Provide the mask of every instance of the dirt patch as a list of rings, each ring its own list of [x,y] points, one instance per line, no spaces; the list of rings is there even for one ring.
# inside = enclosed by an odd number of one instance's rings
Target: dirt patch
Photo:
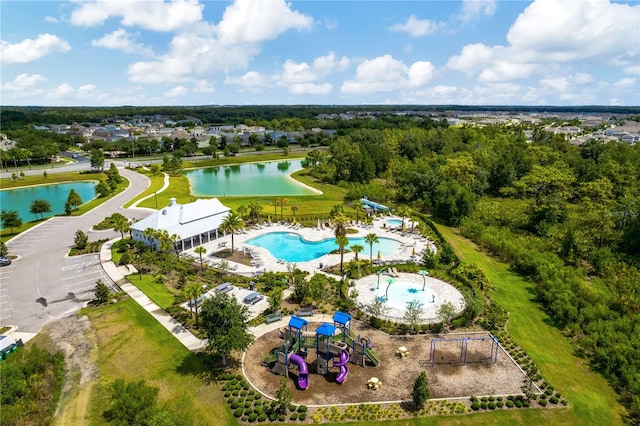
[[[65,317],[47,324],[42,332],[47,334],[55,346],[65,354],[65,381],[62,391],[59,405],[55,415],[57,425],[68,425],[84,423],[87,413],[91,386],[98,376],[98,369],[94,359],[93,351],[96,347],[97,339],[88,316],[73,316]]]
[[[370,340],[380,360],[377,366],[368,364],[364,367],[348,363],[349,374],[343,384],[335,383],[338,368],[331,368],[330,373],[324,376],[316,374],[316,349],[309,349],[306,359],[309,366],[309,384],[307,390],[293,389],[293,402],[306,405],[337,404],[410,400],[414,379],[424,370],[428,376],[431,398],[451,398],[475,395],[501,395],[520,394],[525,375],[500,346],[493,346],[497,354],[495,365],[491,357],[491,340],[488,333],[479,334],[436,336],[436,338],[453,337],[471,337],[480,339],[467,341],[466,364],[462,366],[460,362],[462,340],[449,342],[437,341],[434,367],[430,362],[430,349],[433,336],[424,335],[400,337],[390,336],[363,323],[356,323],[351,331]],[[279,329],[259,337],[249,348],[244,359],[245,373],[249,381],[260,391],[271,397],[275,395],[279,385],[279,377],[262,364],[264,357],[283,344]],[[367,383],[372,376],[378,378],[381,384],[378,390],[368,389]],[[297,371],[291,366],[292,389],[297,379]],[[399,347],[405,347],[409,355],[401,357],[397,353]],[[309,323],[309,330],[315,330],[320,324]]]

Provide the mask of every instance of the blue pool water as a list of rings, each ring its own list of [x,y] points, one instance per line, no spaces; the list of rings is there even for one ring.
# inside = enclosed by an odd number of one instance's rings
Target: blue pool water
[[[281,161],[202,168],[182,172],[189,180],[192,193],[196,196],[208,197],[233,196],[266,196],[281,195],[285,196],[306,195],[313,195],[313,191],[290,178],[290,174],[302,169],[302,160]]]
[[[40,215],[36,216],[30,212],[31,205],[34,200],[39,199],[49,201],[53,212],[44,214],[45,218],[64,213],[64,205],[72,188],[76,191],[84,203],[90,201],[96,197],[95,192],[95,182],[70,182],[65,183],[18,188],[0,191],[0,205],[2,210],[17,211],[20,218],[25,222],[33,221],[40,218]]]
[[[404,279],[397,279],[386,276],[380,276],[379,288],[375,290],[374,297],[379,299],[384,302],[386,306],[400,311],[404,311],[408,302],[415,300],[423,304],[423,307],[435,303],[439,303],[439,299],[427,286],[423,292],[423,286],[422,279],[416,276],[416,282]],[[389,300],[386,300],[387,288],[388,286],[388,292]],[[391,285],[388,284],[391,279]]]
[[[290,262],[301,262],[314,260],[339,248],[335,242],[335,238],[328,239],[315,242],[305,240],[299,234],[284,232],[272,232],[260,236],[247,241],[245,244],[267,249],[275,258]],[[373,256],[376,257],[379,249],[381,256],[387,256],[396,254],[401,251],[403,247],[401,242],[389,238],[379,237],[380,242],[373,245]],[[370,246],[364,240],[364,238],[349,238],[349,245],[357,244],[362,245],[366,249],[358,255],[363,259],[369,258],[370,250]]]
[[[402,227],[403,222],[402,219],[390,219],[385,221],[388,227],[395,227],[399,228]]]

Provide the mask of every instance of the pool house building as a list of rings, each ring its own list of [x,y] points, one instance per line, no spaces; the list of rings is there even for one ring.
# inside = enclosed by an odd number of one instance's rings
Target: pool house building
[[[131,236],[136,241],[141,241],[155,250],[159,249],[159,242],[156,238],[144,236],[144,231],[150,228],[156,231],[166,231],[169,236],[177,235],[178,239],[174,244],[174,249],[181,251],[189,249],[216,239],[226,235],[218,229],[231,209],[220,202],[217,198],[209,199],[200,199],[187,204],[178,204],[175,198],[171,198],[168,206],[131,225]]]

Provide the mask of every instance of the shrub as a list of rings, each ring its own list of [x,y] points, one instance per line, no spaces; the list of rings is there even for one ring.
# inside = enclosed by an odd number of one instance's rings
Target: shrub
[[[290,420],[294,421],[297,420],[298,416],[298,414],[296,413],[292,413],[290,416]]]
[[[523,407],[527,408],[530,407],[531,402],[529,400],[525,400],[524,402],[523,400]]]
[[[547,396],[546,394],[541,394],[540,397],[541,400],[545,400]]]
[[[523,403],[522,400],[519,399],[515,401],[515,404],[517,408],[521,408],[523,407]]]
[[[278,416],[278,420],[281,422],[284,422],[286,420],[286,416],[285,414],[281,414]]]
[[[557,404],[559,401],[559,399],[557,397],[553,396],[549,399],[549,402],[553,404]]]
[[[566,406],[568,404],[566,400],[563,399],[560,401],[563,406]]]
[[[305,412],[301,412],[298,417],[300,421],[302,421],[306,420],[307,413]]]
[[[547,400],[543,399],[540,399],[538,402],[539,405],[543,407],[546,407],[547,405]]]
[[[307,412],[307,406],[303,405],[300,405],[298,408],[298,412],[302,413],[303,412]]]
[[[496,403],[492,401],[488,403],[488,407],[490,410],[494,410],[496,407]]]
[[[552,395],[553,393],[553,389],[549,387],[549,388],[546,389],[545,392],[546,395]]]
[[[475,411],[479,410],[480,408],[480,403],[476,402],[474,402],[471,404],[471,408]]]
[[[476,396],[471,396],[470,399],[471,402],[477,402],[478,400]]]
[[[498,408],[502,408],[504,406],[504,402],[502,401],[498,401],[496,404]]]
[[[267,415],[263,413],[258,416],[258,420],[259,422],[263,422],[266,421],[267,417]]]
[[[556,398],[560,398],[563,396],[558,392],[556,392],[555,395]]]
[[[489,399],[485,396],[481,398],[482,403],[483,402],[487,402],[488,400]]]
[[[251,413],[253,414],[249,415],[249,422],[255,422],[257,420],[258,416],[256,413]]]
[[[234,416],[237,418],[241,417],[243,414],[243,408],[237,408],[234,412]]]
[[[513,408],[515,405],[515,403],[511,400],[507,400],[506,402],[506,406],[509,408]]]
[[[480,406],[482,409],[486,409],[487,407],[487,402],[481,402]]]
[[[255,395],[255,399],[257,400],[261,400],[262,398],[262,394],[258,393],[256,394]]]
[[[288,408],[290,412],[295,412],[296,410],[296,406],[294,404],[290,404],[289,403]]]
[[[237,401],[233,401],[232,405],[231,403],[231,408],[235,410],[236,409],[239,407],[239,403]]]

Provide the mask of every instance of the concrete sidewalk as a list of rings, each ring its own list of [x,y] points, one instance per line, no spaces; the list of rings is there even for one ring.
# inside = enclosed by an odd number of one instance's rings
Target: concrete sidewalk
[[[192,351],[202,349],[206,344],[206,340],[199,339],[172,317],[167,312],[152,301],[141,291],[132,284],[128,282],[122,283],[126,278],[113,262],[111,258],[111,248],[114,242],[118,241],[120,237],[103,244],[101,249],[100,258],[105,271],[115,283],[133,299],[144,309],[148,312],[166,329],[188,349]]]

